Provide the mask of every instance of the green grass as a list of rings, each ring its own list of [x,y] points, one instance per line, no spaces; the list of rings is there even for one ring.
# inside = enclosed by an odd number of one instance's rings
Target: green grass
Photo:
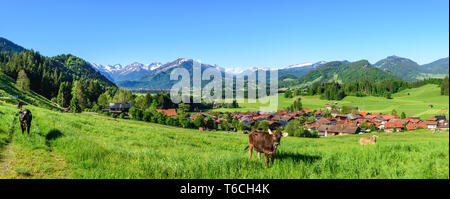
[[[6,112],[3,108],[6,107],[6,103],[0,102],[0,147],[0,151],[8,144],[11,139],[14,130],[14,126],[13,123],[15,123],[15,119],[17,115],[10,111]]]
[[[325,109],[325,104],[331,104],[334,102],[338,102],[338,106],[358,106],[362,111],[371,112],[391,113],[394,108],[398,113],[405,112],[408,117],[419,117],[423,118],[432,117],[436,115],[444,115],[449,116],[449,96],[444,96],[440,95],[440,89],[438,85],[429,84],[418,88],[408,89],[392,95],[393,99],[387,99],[383,97],[372,97],[374,96],[360,97],[348,96],[339,101],[335,101],[321,100],[319,96],[301,96],[303,107],[313,110]],[[241,108],[231,109],[224,108],[222,109],[214,109],[209,111],[258,111],[260,106],[264,106],[264,104],[256,103],[246,103],[239,104]],[[283,95],[278,95],[278,108],[282,109],[292,104],[295,98],[284,98]],[[428,107],[431,103],[434,107],[432,108]],[[270,97],[274,98],[277,96],[272,96]]]
[[[258,161],[255,154],[252,160],[248,160],[248,151],[243,150],[248,140],[247,135],[222,132],[208,132],[170,127],[137,121],[114,119],[90,113],[75,114],[69,113],[61,113],[31,106],[26,107],[33,112],[32,135],[28,136],[20,133],[18,121],[14,121],[16,110],[13,105],[1,104],[0,108],[2,120],[0,127],[7,130],[12,125],[14,134],[10,147],[16,154],[10,159],[13,163],[8,172],[0,178],[208,178],[294,178],[298,179],[319,178],[449,178],[449,132],[434,134],[426,130],[401,133],[381,133],[376,145],[359,146],[359,139],[370,135],[349,135],[314,139],[291,137],[283,138],[274,163],[270,168],[264,168],[264,160]]]

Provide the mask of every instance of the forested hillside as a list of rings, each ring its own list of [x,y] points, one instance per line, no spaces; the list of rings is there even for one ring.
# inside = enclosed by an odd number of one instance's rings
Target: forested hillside
[[[27,50],[5,39],[1,38],[2,46],[0,53],[0,72],[2,75],[2,96],[16,96],[21,100],[39,106],[55,108],[57,103],[61,107],[69,107],[71,101],[75,99],[77,106],[84,109],[94,106],[100,94],[108,90],[114,93],[117,88],[115,84],[110,81],[100,73],[93,69],[89,63],[82,59],[72,55],[68,54],[59,55],[54,57],[46,57],[33,50]]]
[[[346,62],[336,61],[327,63],[316,69],[297,79],[286,82],[287,81],[280,82],[280,87],[291,87],[304,88],[309,87],[315,84],[330,82],[347,83],[358,80],[367,80],[372,82],[376,82],[381,81],[387,79],[401,79],[395,75],[387,71],[383,71],[377,68],[372,66],[369,62],[365,60],[354,62]]]
[[[441,73],[448,74],[449,72],[449,57],[445,58],[443,58],[428,64],[422,65],[422,68],[426,71],[430,73],[437,74],[443,74]]]
[[[392,99],[392,94],[399,92],[406,89],[417,88],[429,84],[441,85],[442,94],[445,94],[445,85],[446,87],[448,96],[448,76],[447,79],[447,84],[442,79],[432,78],[422,80],[414,82],[409,82],[401,80],[389,79],[377,82],[373,82],[366,80],[358,80],[350,83],[342,84],[335,82],[329,82],[320,84],[316,84],[310,88],[304,89],[295,89],[294,91],[288,90],[286,96],[311,95],[321,95],[321,99],[334,100],[340,100],[347,96],[354,96],[358,97],[369,96],[384,97],[388,99]],[[288,95],[290,91],[292,94]]]
[[[111,82],[102,75],[96,71],[85,61],[72,55],[61,55],[54,57],[46,57],[39,54],[39,53],[32,50],[24,50],[24,51],[10,55],[3,53],[0,59],[0,70],[5,74],[17,80],[19,72],[23,70],[28,78],[30,83],[29,85],[29,89],[40,94],[49,99],[57,97],[60,86],[64,81],[70,84],[75,80],[92,81],[98,81],[99,85],[104,89],[107,87],[115,87],[114,83]]]

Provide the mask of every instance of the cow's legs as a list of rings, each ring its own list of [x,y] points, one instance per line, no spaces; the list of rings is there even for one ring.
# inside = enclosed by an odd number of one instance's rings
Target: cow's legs
[[[249,161],[251,159],[252,155],[253,146],[250,145],[249,148]]]
[[[31,125],[27,127],[27,131],[28,135],[30,135],[30,131]]]
[[[24,133],[25,129],[23,125],[21,124],[22,135]]]
[[[266,162],[266,168],[270,167],[269,166],[269,158],[267,153],[264,153]]]
[[[258,152],[257,155],[258,153],[258,160],[261,160],[260,154],[262,153]]]

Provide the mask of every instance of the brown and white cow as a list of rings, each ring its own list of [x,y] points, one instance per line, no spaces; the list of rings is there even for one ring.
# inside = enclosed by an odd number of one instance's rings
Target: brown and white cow
[[[252,130],[249,135],[249,143],[247,147],[245,149],[249,148],[249,159],[251,159],[253,149],[258,152],[258,159],[260,159],[260,153],[264,153],[266,161],[266,167],[268,167],[269,163],[269,155],[272,159],[272,163],[273,162],[277,147],[281,144],[280,143],[281,137],[285,137],[288,136],[288,133],[283,133],[279,130],[274,130],[273,132],[269,129],[268,133],[264,131],[260,130],[252,129]]]
[[[376,135],[374,135],[369,138],[361,138],[360,141],[360,145],[373,144],[377,143],[376,142],[376,138],[379,136]]]

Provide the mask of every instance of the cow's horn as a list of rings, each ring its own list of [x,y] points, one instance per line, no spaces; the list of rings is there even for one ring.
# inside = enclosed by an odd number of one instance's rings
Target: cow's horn
[[[268,128],[269,134],[273,135],[271,134],[273,134],[271,130],[269,129]]]

